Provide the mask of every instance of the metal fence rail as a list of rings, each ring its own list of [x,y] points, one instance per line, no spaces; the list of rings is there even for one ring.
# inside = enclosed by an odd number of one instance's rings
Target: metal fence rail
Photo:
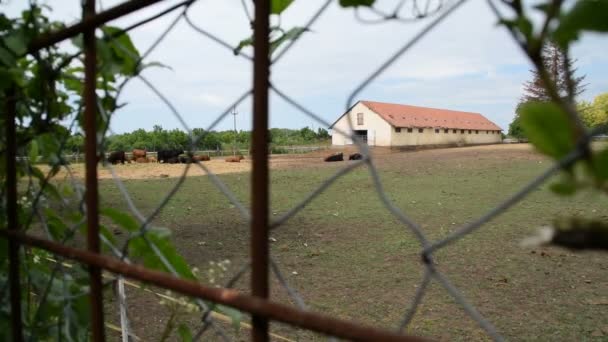
[[[201,162],[186,165],[178,181],[149,216],[144,216],[134,204],[126,188],[111,165],[107,165],[131,212],[140,224],[139,232],[127,239],[123,246],[115,246],[100,235],[97,169],[99,149],[96,138],[96,115],[109,115],[99,107],[95,89],[96,61],[94,30],[103,24],[161,1],[157,0],[131,0],[96,14],[94,0],[86,0],[83,21],[40,38],[28,46],[30,54],[83,32],[86,80],[84,93],[86,132],[86,192],[77,191],[80,198],[86,200],[87,250],[73,248],[57,242],[24,234],[16,219],[17,215],[16,163],[28,160],[17,160],[15,133],[15,108],[8,106],[6,131],[7,145],[7,198],[8,230],[0,230],[0,235],[10,242],[10,287],[13,339],[23,341],[19,278],[19,248],[24,245],[46,250],[59,257],[68,258],[87,265],[90,273],[91,330],[93,341],[104,341],[103,297],[101,271],[106,270],[118,275],[118,283],[125,277],[142,281],[199,299],[197,303],[203,313],[200,327],[194,339],[200,339],[210,328],[225,341],[230,339],[209,313],[212,309],[203,300],[230,306],[251,314],[253,327],[252,336],[254,341],[267,341],[269,321],[278,321],[341,338],[357,340],[417,341],[422,339],[400,334],[412,319],[432,280],[440,284],[479,326],[493,339],[499,341],[503,339],[499,333],[434,265],[434,253],[476,230],[517,203],[556,172],[582,158],[591,141],[591,135],[585,137],[574,151],[483,216],[465,225],[444,239],[432,241],[427,238],[419,225],[393,203],[385,193],[376,166],[367,146],[356,136],[351,136],[364,159],[344,167],[275,221],[269,217],[269,178],[268,105],[269,93],[273,93],[307,116],[326,126],[330,124],[281,89],[281,85],[270,83],[270,71],[298,40],[290,41],[272,60],[269,56],[269,26],[270,0],[256,0],[254,19],[244,3],[244,8],[254,27],[255,44],[253,58],[241,52],[239,57],[252,61],[254,70],[253,89],[245,90],[205,131],[211,131],[236,105],[253,96],[253,114],[252,156],[253,162],[251,211],[244,206],[222,181]],[[368,169],[383,206],[410,231],[419,243],[424,274],[395,331],[387,331],[310,312],[298,292],[288,284],[270,255],[268,240],[270,230],[279,228],[339,178],[362,165]],[[251,262],[245,265],[221,288],[207,287],[192,281],[182,279],[158,247],[147,236],[152,221],[182,185],[190,167],[197,167],[207,172],[212,182],[240,212],[251,231]],[[354,105],[357,95],[429,32],[467,1],[439,1],[442,7],[417,6],[411,18],[397,15],[404,2],[397,6],[396,13],[386,13],[373,9],[364,17],[362,10],[356,10],[356,16],[362,23],[371,24],[393,20],[406,22],[433,15],[433,20],[413,38],[407,41],[387,60],[355,87],[345,104],[345,110]],[[140,58],[145,58],[180,21],[185,21],[193,30],[225,47],[228,54],[234,47],[200,27],[187,11],[196,0],[188,0],[173,6],[125,30],[130,30],[160,17],[178,11],[176,17],[158,39]],[[124,250],[134,237],[143,237],[171,274],[152,271],[132,264]],[[273,302],[269,297],[269,279],[275,276],[298,306],[293,307]],[[141,75],[136,75],[172,112],[194,142],[202,137],[194,136],[171,101]],[[248,268],[252,271],[250,296],[230,289]],[[304,26],[309,29],[329,6],[332,1],[326,0]],[[121,327],[124,339],[130,334],[127,310],[121,310]],[[27,226],[35,215],[45,220],[36,207],[42,188],[35,199]],[[107,245],[115,256],[111,257],[99,253],[101,244]],[[121,309],[128,304],[120,300]],[[70,171],[69,165],[62,165],[66,170]],[[209,154],[215,151],[196,151]],[[130,79],[121,85],[120,91]]]

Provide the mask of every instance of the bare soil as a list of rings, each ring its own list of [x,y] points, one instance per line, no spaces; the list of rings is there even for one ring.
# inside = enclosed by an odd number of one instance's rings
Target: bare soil
[[[400,167],[411,168],[417,168],[423,165],[439,163],[450,163],[455,160],[467,159],[477,157],[501,159],[507,158],[524,159],[532,158],[540,159],[529,144],[506,144],[504,145],[492,145],[412,151],[401,152],[387,148],[371,148],[371,152],[376,164],[380,168],[393,166],[394,163],[408,162]],[[139,163],[111,165],[117,176],[123,179],[145,179],[182,177],[186,171],[187,176],[203,176],[207,174],[205,170],[196,164],[192,164],[188,167],[184,164]],[[348,155],[359,151],[354,146],[329,150],[317,151],[305,154],[283,155],[273,155],[270,159],[270,169],[291,169],[328,167],[344,165],[343,162],[326,163],[322,161],[329,154],[343,152],[347,163]],[[249,156],[239,163],[227,162],[223,158],[213,158],[209,161],[202,162],[213,174],[244,173],[251,171],[252,161]],[[99,166],[98,173],[98,179],[107,179],[112,178],[111,166]],[[78,178],[84,178],[84,164],[79,163],[70,166],[73,175]],[[66,176],[65,170],[61,170],[57,176],[61,178]],[[49,168],[42,167],[43,172]]]

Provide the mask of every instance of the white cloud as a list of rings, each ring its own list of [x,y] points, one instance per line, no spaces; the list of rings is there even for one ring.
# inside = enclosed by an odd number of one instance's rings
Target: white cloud
[[[358,98],[482,112],[503,127],[508,125],[521,92],[521,85],[529,76],[530,63],[503,28],[496,26],[496,20],[483,1],[469,1],[422,39],[375,80],[365,87]],[[362,81],[422,29],[430,20],[409,24],[391,22],[378,25],[364,25],[356,20],[352,10],[343,9],[335,1],[313,26],[272,69],[272,83],[329,121],[343,112],[347,97],[359,86]],[[159,61],[172,67],[173,71],[162,69],[148,69],[144,75],[168,97],[191,126],[205,127],[231,102],[252,86],[252,66],[248,60],[234,56],[230,50],[196,32],[182,20],[149,57],[147,61]],[[252,33],[239,0],[228,1],[200,1],[191,6],[190,15],[195,23],[233,46]],[[115,129],[121,131],[142,127],[150,128],[156,123],[168,128],[179,126],[166,106],[139,81],[132,81],[121,99],[130,103],[116,116]],[[596,35],[588,35],[573,47],[573,54],[578,60],[579,72],[586,74],[589,86],[586,98],[608,89],[608,57],[601,48],[607,40]],[[271,125],[277,127],[297,127],[311,124],[312,120],[273,96],[271,100]],[[136,45],[142,52],[150,46],[179,13],[174,13],[132,31],[131,35]],[[285,28],[304,24],[322,4],[322,0],[297,1],[282,15],[281,22]],[[111,23],[123,27],[155,13],[178,1],[166,1]],[[79,14],[78,0],[52,2],[55,17],[72,19]],[[249,101],[239,107],[239,127],[250,127],[251,105]],[[106,8],[121,1],[103,0]],[[229,120],[221,124],[220,128],[230,128]],[[22,6],[13,1],[11,9]],[[387,6],[394,3],[383,1]]]

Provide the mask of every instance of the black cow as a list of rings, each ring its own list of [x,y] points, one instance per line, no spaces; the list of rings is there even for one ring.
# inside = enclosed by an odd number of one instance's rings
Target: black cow
[[[111,152],[108,158],[108,162],[109,162],[114,165],[119,163],[118,162],[122,163],[120,164],[125,164],[126,158],[125,152],[123,151],[114,151],[112,152]]]
[[[157,162],[170,163],[168,159],[174,158],[178,159],[177,158],[179,155],[184,153],[184,151],[179,149],[171,149],[167,150],[162,150],[158,151],[157,158]]]
[[[354,153],[349,156],[349,160],[360,160],[364,157],[359,153]]]
[[[343,161],[343,153],[335,153],[337,154],[333,154],[325,158],[324,161],[327,162]]]
[[[175,164],[176,164],[180,162],[178,157],[171,157],[165,160],[167,161],[164,163]]]
[[[183,164],[191,163],[192,162],[190,157],[188,156],[179,156],[179,162]]]

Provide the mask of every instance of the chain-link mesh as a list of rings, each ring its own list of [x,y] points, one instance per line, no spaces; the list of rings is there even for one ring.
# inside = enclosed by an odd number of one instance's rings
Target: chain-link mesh
[[[270,223],[270,230],[279,229],[339,179],[356,169],[365,166],[370,174],[375,189],[383,206],[412,233],[420,245],[420,253],[424,271],[415,293],[404,310],[403,319],[395,326],[399,332],[403,331],[412,320],[432,281],[436,281],[493,340],[504,340],[496,328],[462,294],[446,275],[435,268],[434,253],[481,228],[488,222],[522,200],[554,174],[582,158],[589,147],[591,135],[586,137],[577,148],[505,200],[480,217],[466,224],[440,240],[432,241],[427,238],[420,225],[394,203],[387,195],[369,147],[354,132],[353,122],[349,120],[350,133],[334,129],[334,134],[348,135],[365,159],[350,163],[339,170],[287,211]],[[385,61],[363,78],[362,82],[354,87],[345,104],[345,112],[354,105],[359,94],[425,36],[466,2],[466,0],[454,1],[411,1],[401,0],[388,10],[375,7],[356,9],[353,14],[363,24],[379,24],[391,21],[408,24],[423,18],[431,18],[418,34],[405,42]],[[204,172],[212,183],[237,209],[245,225],[250,225],[251,215],[248,208],[210,168],[198,160],[186,165],[173,186],[163,197],[150,214],[144,215],[134,202],[126,186],[113,165],[105,162],[103,167],[109,170],[112,180],[127,204],[127,208],[140,224],[138,232],[131,234],[118,246],[101,234],[100,238],[114,256],[130,264],[127,247],[135,239],[142,238],[170,273],[179,277],[179,273],[157,245],[148,236],[152,222],[182,187],[191,168],[198,168]],[[179,3],[127,28],[126,32],[165,16],[177,13],[160,35],[139,58],[138,65],[153,52],[180,22],[185,22],[193,31],[225,48],[227,54],[233,55],[236,47],[206,30],[189,12],[196,0],[190,0]],[[141,81],[168,109],[183,129],[189,133],[191,150],[205,136],[196,136],[171,100],[141,73],[125,80],[119,85],[117,100],[121,97],[124,87],[134,79]],[[121,334],[123,341],[133,340],[132,326],[129,316],[129,298],[125,289],[125,279],[121,276],[108,276],[104,282],[105,286],[116,285]],[[232,338],[211,313],[215,307],[202,300],[195,300],[201,312],[199,326],[194,335],[195,340],[204,339],[206,331],[212,331],[221,339],[227,341]],[[40,208],[40,202],[44,200],[44,182],[40,189],[35,190],[33,177],[30,173],[27,190],[32,196],[32,209],[24,225],[29,226],[37,219],[46,235],[50,238],[47,222],[49,218]],[[84,188],[69,164],[61,163],[68,181],[74,190],[72,196],[64,196],[60,206],[67,206],[76,202],[82,213],[86,213],[84,202]],[[308,308],[303,298],[294,287],[290,285],[276,261],[271,257],[269,270],[299,309],[304,310]],[[292,96],[281,90],[281,84],[271,84],[270,90],[300,112],[328,128],[331,124]],[[37,307],[42,308],[47,298],[51,283],[56,279],[68,280],[74,274],[73,267],[56,256],[54,269],[46,289],[39,295]],[[206,128],[207,132],[213,130],[236,107],[251,96],[253,90],[246,90],[237,98]],[[237,267],[238,271],[224,284],[224,288],[231,288],[249,271],[250,264],[246,263]],[[328,0],[324,2],[303,26],[309,30],[333,2]],[[285,45],[272,59],[272,64],[277,64],[300,38],[296,38]],[[77,231],[84,224],[84,219],[70,227],[62,243],[66,243],[76,235]],[[242,0],[243,11],[247,19],[253,23],[250,6]],[[238,51],[238,57],[253,63],[253,58],[243,51]],[[106,113],[100,103],[98,110],[109,121],[113,113]],[[61,158],[66,141],[62,141],[56,155]],[[45,177],[46,183],[56,174],[55,170]],[[77,118],[73,119],[70,130],[74,127]],[[85,289],[81,296],[89,294]]]

